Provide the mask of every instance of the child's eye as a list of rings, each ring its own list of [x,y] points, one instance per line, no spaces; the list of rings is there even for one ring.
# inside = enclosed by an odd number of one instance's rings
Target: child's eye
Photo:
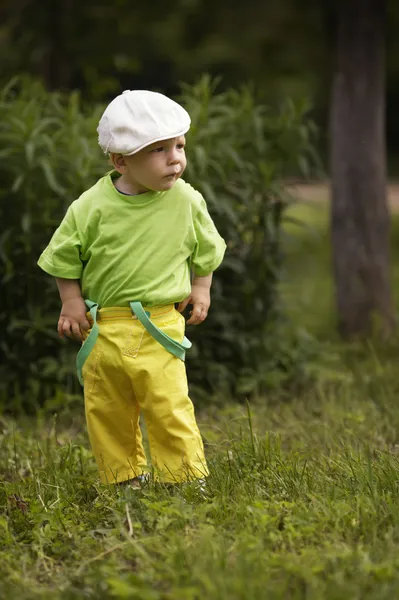
[[[177,148],[180,149],[184,149],[185,145],[183,144],[177,144]]]
[[[155,148],[150,151],[152,152],[162,152],[164,148],[162,147],[157,147],[159,148]]]

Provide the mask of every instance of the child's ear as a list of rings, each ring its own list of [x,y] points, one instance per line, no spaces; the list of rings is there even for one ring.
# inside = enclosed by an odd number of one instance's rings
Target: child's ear
[[[122,173],[124,172],[126,167],[126,163],[123,155],[118,153],[110,153],[110,161],[114,167],[118,172]]]

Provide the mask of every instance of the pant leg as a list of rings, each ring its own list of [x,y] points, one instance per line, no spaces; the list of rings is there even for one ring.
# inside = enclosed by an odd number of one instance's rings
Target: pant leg
[[[153,339],[151,335],[145,332],[135,365],[132,380],[134,390],[146,422],[152,461],[156,477],[169,482],[178,482],[198,478],[202,478],[208,474],[201,436],[196,422],[193,405],[189,397],[185,366],[184,362],[174,356]],[[177,311],[173,311],[165,318],[155,319],[157,326],[171,337],[181,341],[184,335],[184,319]]]
[[[147,462],[142,443],[142,438],[139,422],[140,408],[133,390],[131,379],[124,369],[123,353],[135,351],[135,345],[137,341],[131,324],[124,322],[99,324],[100,332],[94,348],[83,367],[85,410],[89,437],[99,470],[102,483],[115,483],[127,480],[141,474]]]

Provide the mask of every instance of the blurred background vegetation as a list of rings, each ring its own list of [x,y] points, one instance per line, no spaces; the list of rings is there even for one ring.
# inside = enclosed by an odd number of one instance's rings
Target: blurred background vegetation
[[[269,105],[277,105],[288,96],[295,100],[307,98],[312,106],[312,116],[320,128],[319,147],[325,157],[331,75],[333,67],[332,44],[336,26],[336,3],[332,0],[281,0],[277,3],[249,0],[245,3],[202,0],[179,0],[168,6],[158,0],[148,3],[132,3],[127,0],[89,0],[83,4],[74,0],[43,0],[39,6],[32,0],[3,0],[0,7],[0,76],[4,84],[17,73],[27,73],[39,77],[49,89],[65,90],[80,89],[85,99],[93,101],[107,101],[123,89],[156,89],[171,95],[179,94],[180,82],[192,84],[204,73],[222,77],[221,87],[234,87],[250,81]],[[387,39],[387,98],[389,154],[393,168],[398,161],[399,147],[399,40],[396,34],[399,23],[399,6],[394,0],[388,0]]]
[[[284,286],[284,255],[289,252],[292,229],[281,226],[299,215],[286,210],[294,200],[285,187],[287,182],[320,177],[327,162],[327,129],[333,61],[331,48],[337,21],[332,0],[281,0],[278,4],[254,1],[225,3],[206,0],[180,0],[168,6],[158,1],[134,5],[126,0],[101,1],[45,0],[39,6],[31,0],[4,0],[0,8],[0,82],[2,86],[0,105],[0,265],[1,288],[0,323],[1,333],[0,406],[36,407],[46,399],[80,394],[74,374],[73,356],[77,348],[59,342],[55,329],[60,304],[53,280],[36,268],[36,260],[71,202],[109,168],[96,143],[96,123],[106,103],[124,89],[150,88],[177,97],[194,118],[188,144],[189,164],[185,177],[204,194],[216,223],[229,244],[226,259],[215,280],[211,316],[200,330],[188,333],[195,343],[188,365],[193,390],[204,403],[209,393],[239,397],[257,395],[281,385],[302,385],[313,356],[320,350],[309,329],[292,327],[281,293]],[[394,32],[399,22],[399,7],[392,1],[388,4],[387,59],[387,123],[390,172],[394,177],[399,154],[399,41]]]
[[[314,129],[306,114],[307,104],[287,100],[274,111],[257,101],[250,87],[219,92],[215,81],[204,75],[195,85],[183,85],[180,99],[190,112],[193,123],[188,136],[189,160],[185,178],[203,193],[219,230],[228,243],[228,252],[214,282],[212,311],[201,329],[191,328],[189,334],[195,343],[188,362],[192,391],[204,400],[209,392],[227,396],[253,393],[292,377],[293,371],[301,368],[301,360],[297,364],[293,340],[285,335],[277,336],[277,330],[285,323],[278,305],[277,294],[281,263],[281,222],[290,198],[282,183],[292,170],[307,173],[317,164],[313,145]],[[0,367],[1,405],[33,409],[62,389],[78,393],[73,356],[77,349],[75,344],[58,341],[55,329],[60,308],[55,282],[38,268],[36,262],[70,203],[101,176],[109,167],[97,144],[96,126],[103,106],[82,102],[78,93],[50,92],[40,83],[27,79],[14,79],[2,90],[0,106],[0,169],[0,219],[5,225],[0,237],[2,268],[2,298],[0,314],[3,360]]]

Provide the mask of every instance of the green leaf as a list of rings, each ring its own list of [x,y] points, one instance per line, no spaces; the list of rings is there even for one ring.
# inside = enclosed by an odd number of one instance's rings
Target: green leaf
[[[48,186],[56,193],[62,196],[66,196],[66,191],[64,187],[60,185],[56,178],[56,176],[50,163],[46,158],[41,158],[39,161],[39,165],[41,166],[46,179]]]

